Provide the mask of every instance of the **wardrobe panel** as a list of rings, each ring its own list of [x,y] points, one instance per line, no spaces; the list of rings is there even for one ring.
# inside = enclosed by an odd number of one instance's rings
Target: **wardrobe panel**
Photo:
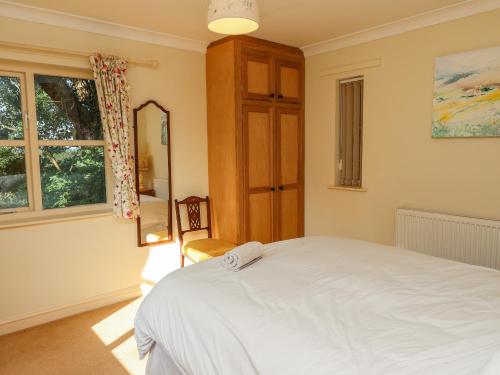
[[[274,147],[273,143],[273,131],[272,110],[268,107],[244,107],[243,111],[244,115],[243,126],[245,134],[244,144],[247,150],[246,155],[247,185],[248,189],[257,188],[270,188],[273,184],[273,163],[274,165],[273,151]]]
[[[299,109],[285,108],[277,108],[277,166],[277,176],[278,194],[277,201],[278,213],[276,218],[278,227],[276,240],[283,240],[303,236],[303,142],[302,111]]]
[[[276,63],[276,68],[277,98],[279,102],[300,103],[302,100],[302,87],[303,65],[293,61],[278,60]]]
[[[262,100],[269,101],[273,100],[274,95],[273,84],[273,65],[271,57],[265,53],[249,50],[244,50],[242,58],[242,87],[243,91],[242,96],[246,99]]]
[[[271,191],[258,193],[250,193],[248,199],[249,202],[248,207],[248,229],[247,231],[248,237],[245,241],[258,241],[264,243],[268,243],[273,241],[273,196]]]
[[[215,46],[207,51],[206,60],[207,87],[208,147],[208,163],[209,189],[214,237],[236,242],[240,239],[240,225],[235,225],[235,220],[239,215],[239,193],[237,175],[240,168],[237,163],[237,152],[236,143],[237,133],[235,125],[237,118],[237,110],[235,101],[236,91],[234,79],[220,79],[220,77],[234,77],[236,73],[235,42],[231,41]]]
[[[278,121],[279,127],[279,139],[280,145],[279,150],[280,178],[279,185],[291,184],[299,183],[300,153],[300,137],[300,112],[290,113],[285,113],[279,112],[279,117]]]
[[[289,189],[279,191],[279,237],[275,240],[283,240],[300,237],[302,235],[299,227],[300,209],[300,205],[299,188],[291,188]]]

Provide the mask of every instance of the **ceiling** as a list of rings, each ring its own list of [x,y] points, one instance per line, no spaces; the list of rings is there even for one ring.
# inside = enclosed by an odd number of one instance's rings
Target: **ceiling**
[[[341,36],[444,7],[465,2],[462,0],[257,0],[260,9],[261,27],[253,36],[299,47]],[[57,0],[11,0],[12,3],[18,3],[106,21],[160,32],[202,41],[211,41],[222,37],[207,30],[206,21],[207,0],[91,0],[79,1]]]

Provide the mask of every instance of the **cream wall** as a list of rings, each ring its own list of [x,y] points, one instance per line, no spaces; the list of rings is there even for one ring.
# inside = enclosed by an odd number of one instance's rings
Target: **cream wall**
[[[500,219],[500,138],[480,139],[431,139],[431,126],[434,60],[438,56],[500,45],[500,11],[495,11],[308,58],[306,65],[306,234],[333,234],[392,244],[394,235],[394,216],[396,207],[407,207],[463,215]],[[365,74],[365,108],[364,131],[363,180],[367,193],[330,190],[326,187],[334,181],[335,141],[335,87],[337,79],[361,74]],[[336,67],[374,60],[381,58],[381,66],[342,74],[321,77],[319,72]]]
[[[136,223],[126,223],[107,217],[90,219],[4,230],[0,230],[0,325],[10,320],[74,304],[128,288],[135,288],[146,280],[156,280],[164,274],[178,267],[179,261],[178,249],[173,245],[149,249],[136,247]],[[208,193],[205,78],[205,58],[203,53],[190,52],[94,34],[4,18],[0,18],[0,34],[2,40],[86,51],[98,51],[136,58],[159,59],[159,69],[151,69],[131,66],[127,74],[132,87],[131,98],[133,108],[149,99],[155,100],[171,111],[172,166],[173,198],[195,194],[204,196]],[[12,52],[0,49],[0,57],[5,57]],[[87,63],[68,60],[67,65]]]

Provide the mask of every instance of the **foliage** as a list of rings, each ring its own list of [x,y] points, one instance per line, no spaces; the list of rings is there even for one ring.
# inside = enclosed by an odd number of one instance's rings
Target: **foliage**
[[[20,147],[0,147],[0,209],[19,207],[24,207],[28,205],[27,189],[25,169],[24,149]]]
[[[93,80],[35,75],[37,120],[39,139],[50,140],[91,140],[102,139],[102,128],[98,106],[98,97]]]
[[[4,140],[23,139],[22,113],[20,81],[17,77],[0,77],[0,139]]]
[[[59,208],[77,205],[98,203],[106,201],[103,147],[51,147],[42,147],[40,159],[42,174],[42,186],[43,208]]]

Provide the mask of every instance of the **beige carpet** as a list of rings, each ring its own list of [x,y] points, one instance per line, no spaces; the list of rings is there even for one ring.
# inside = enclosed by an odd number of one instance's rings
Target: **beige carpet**
[[[0,337],[0,375],[7,375],[131,375],[144,375],[145,361],[139,361],[136,350],[133,335],[133,321],[140,299],[126,302],[103,308]]]

